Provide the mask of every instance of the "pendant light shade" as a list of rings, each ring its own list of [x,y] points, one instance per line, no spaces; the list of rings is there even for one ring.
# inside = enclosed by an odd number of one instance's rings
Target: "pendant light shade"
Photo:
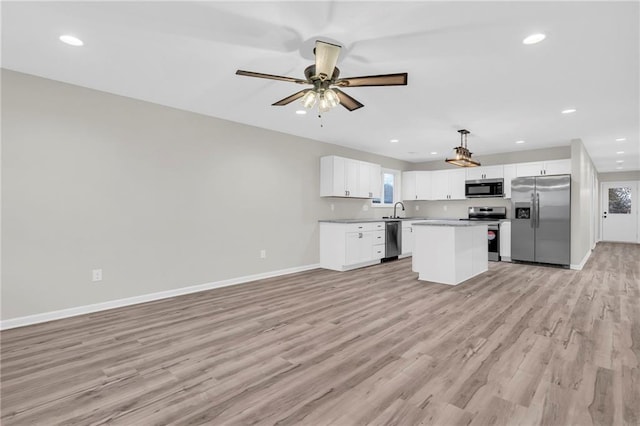
[[[305,108],[312,108],[315,104],[317,100],[317,96],[318,97],[316,92],[312,90],[310,90],[303,96],[302,101],[302,103]]]
[[[472,153],[468,150],[467,145],[467,136],[470,132],[466,129],[462,129],[457,131],[461,134],[461,139],[460,146],[454,148],[454,158],[448,158],[444,161],[457,166],[464,167],[476,167],[482,165],[478,162],[471,159]]]
[[[332,89],[328,88],[328,83],[318,83],[317,87],[312,88],[303,96],[301,101],[305,108],[313,108],[317,103],[319,112],[322,113],[327,112],[339,105],[340,105],[340,99],[337,93]]]

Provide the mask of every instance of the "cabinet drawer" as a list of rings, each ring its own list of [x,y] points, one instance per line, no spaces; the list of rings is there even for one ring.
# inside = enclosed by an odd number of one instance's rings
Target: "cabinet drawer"
[[[360,223],[345,224],[345,232],[364,232],[369,231],[380,230],[384,231],[385,227],[384,222],[364,222]]]
[[[385,245],[383,244],[374,244],[373,247],[372,258],[375,259],[381,259],[385,257]]]
[[[385,244],[386,240],[385,235],[385,231],[383,230],[375,230],[377,231],[372,231],[373,235],[373,243],[374,245],[381,244]]]

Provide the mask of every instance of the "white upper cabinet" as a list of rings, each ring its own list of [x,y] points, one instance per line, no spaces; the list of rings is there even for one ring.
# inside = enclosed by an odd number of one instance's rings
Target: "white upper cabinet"
[[[502,164],[497,166],[471,167],[466,169],[466,180],[494,179],[503,178],[503,168]]]
[[[456,170],[441,170],[431,172],[431,186],[432,190],[431,195],[431,199],[436,200],[458,200],[465,199],[465,190],[466,170],[462,169]]]
[[[404,201],[411,200],[417,200],[416,181],[416,171],[402,172],[402,197]]]
[[[515,165],[516,169],[516,177],[532,176],[536,176],[543,175],[544,167],[542,162],[530,163],[519,163]]]
[[[553,160],[542,162],[520,163],[516,164],[516,177],[535,176],[566,174],[571,174],[571,159],[564,159],[562,160]]]
[[[335,156],[326,156],[321,158],[320,196],[325,197],[341,197],[364,198],[380,197],[381,166],[376,164]]]
[[[403,200],[432,200],[432,193],[431,172],[427,171],[412,171],[410,172],[403,172],[402,177],[402,194]]]
[[[382,194],[381,188],[382,182],[381,184],[382,174],[382,169],[381,165],[370,163],[364,163],[368,165],[369,179],[369,191],[367,191],[371,194],[368,198],[381,198]]]
[[[565,159],[561,160],[545,161],[545,175],[571,174],[571,159]]]
[[[416,175],[416,192],[418,200],[432,200],[432,173],[428,171],[419,171]]]

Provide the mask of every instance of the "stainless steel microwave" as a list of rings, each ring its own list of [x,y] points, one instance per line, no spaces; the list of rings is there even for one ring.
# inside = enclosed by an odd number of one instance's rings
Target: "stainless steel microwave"
[[[504,179],[500,178],[494,179],[467,180],[465,183],[465,198],[475,198],[504,197]]]

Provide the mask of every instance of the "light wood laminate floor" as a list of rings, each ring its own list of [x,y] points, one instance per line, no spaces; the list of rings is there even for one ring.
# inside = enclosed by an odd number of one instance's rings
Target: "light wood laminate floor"
[[[640,245],[600,243],[583,271],[491,262],[489,272],[455,287],[417,281],[408,259],[344,273],[316,270],[2,332],[1,420],[3,425],[176,424],[322,424],[555,425],[639,425],[640,421]]]

